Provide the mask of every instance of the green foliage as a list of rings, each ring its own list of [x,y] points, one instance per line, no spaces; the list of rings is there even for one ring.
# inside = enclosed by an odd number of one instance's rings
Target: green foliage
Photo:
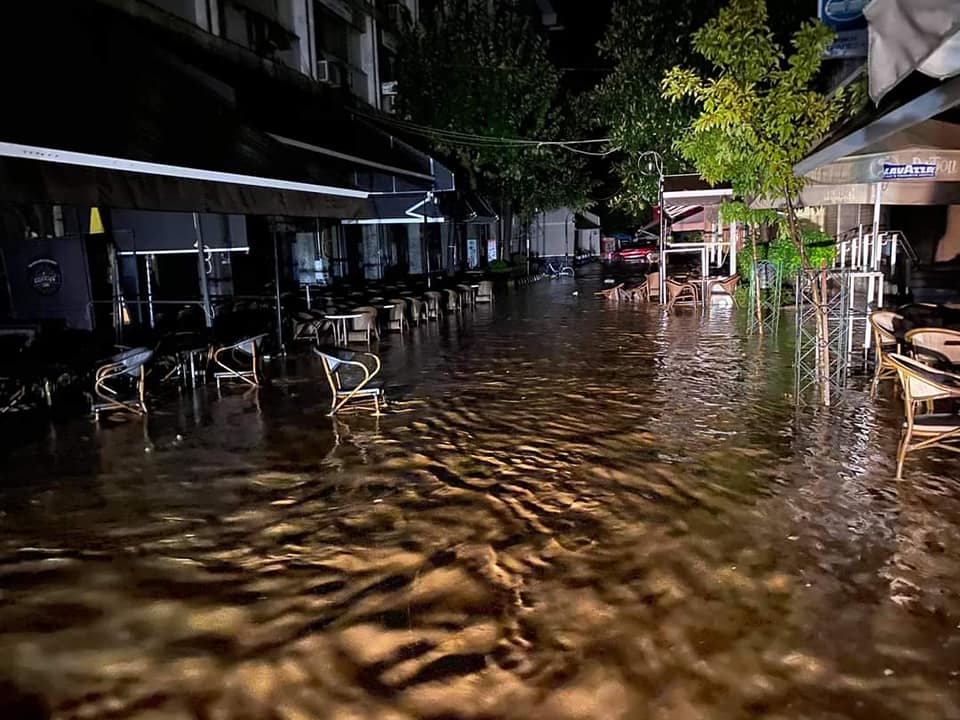
[[[506,261],[501,259],[497,259],[489,263],[488,270],[493,273],[504,273],[512,271],[513,267],[511,264]]]
[[[670,68],[680,65],[690,68],[696,76],[710,70],[708,59],[690,52],[694,33],[716,15],[724,0],[615,0],[610,22],[600,47],[601,55],[614,67],[594,93],[588,106],[594,121],[610,135],[613,145],[624,151],[615,167],[623,188],[615,198],[616,206],[640,216],[648,205],[657,202],[658,178],[636,159],[641,152],[655,150],[663,154],[665,173],[690,172],[694,164],[674,146],[674,140],[688,128],[700,110],[695,98],[688,97],[664,104],[661,92],[661,80]],[[787,35],[815,11],[815,5],[808,0],[777,0],[777,12],[772,24],[775,39]],[[723,54],[736,55],[733,43]]]
[[[549,59],[545,40],[514,0],[445,0],[438,11],[423,18],[422,25],[409,25],[401,35],[398,57],[399,111],[404,118],[429,127],[492,138],[556,139],[575,130],[567,124],[560,91],[560,74]],[[462,143],[434,137],[436,150],[454,158],[468,172],[471,185],[503,202],[511,201],[514,211],[527,215],[541,208],[585,207],[590,188],[581,159],[564,150],[546,146],[506,147],[499,143],[465,139]]]
[[[757,245],[759,260],[767,260],[779,267],[784,281],[791,282],[802,265],[802,259],[797,247],[790,236],[787,224],[783,218],[779,218],[774,228],[776,232],[774,238],[768,243]],[[828,266],[833,264],[836,248],[831,237],[817,228],[805,227],[800,230],[805,253],[812,266],[819,267],[821,262],[826,262]],[[748,243],[739,253],[737,259],[738,270],[743,278],[747,280],[751,279],[754,262],[752,246]]]
[[[593,93],[589,107],[597,124],[608,132],[612,145],[622,149],[623,155],[616,165],[622,188],[613,200],[616,206],[636,216],[642,215],[650,204],[656,203],[658,196],[658,177],[637,160],[638,154],[652,150],[660,151],[664,159],[664,171],[668,174],[689,170],[689,163],[673,149],[672,142],[693,118],[696,109],[693,102],[664,103],[660,91],[660,80],[669,68],[688,59],[691,34],[716,13],[721,4],[721,0],[678,0],[668,3],[657,0],[617,0],[612,9],[610,22],[600,47],[601,54],[614,68]]]
[[[697,53],[709,62],[715,71],[709,77],[694,69],[675,67],[668,71],[662,82],[663,97],[675,103],[694,102],[701,112],[675,142],[675,149],[709,182],[731,181],[735,194],[746,199],[784,197],[792,200],[803,187],[804,180],[794,176],[793,168],[848,108],[844,89],[827,96],[811,86],[820,69],[824,51],[834,36],[820,21],[805,21],[791,38],[789,55],[769,28],[765,0],[734,0],[694,35],[693,45]]]

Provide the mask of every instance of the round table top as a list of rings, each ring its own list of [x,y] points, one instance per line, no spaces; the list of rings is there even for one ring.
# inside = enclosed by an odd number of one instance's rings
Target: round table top
[[[364,313],[351,313],[347,314],[327,314],[323,317],[328,320],[341,320],[356,319],[364,316]]]

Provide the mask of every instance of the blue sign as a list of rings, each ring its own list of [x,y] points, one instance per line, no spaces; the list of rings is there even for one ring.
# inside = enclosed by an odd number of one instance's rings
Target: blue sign
[[[924,178],[932,178],[936,176],[937,168],[936,163],[910,163],[904,164],[884,163],[882,168],[881,179],[886,180],[911,179]]]
[[[836,33],[836,38],[826,52],[828,58],[866,57],[867,53],[867,23],[862,11],[870,0],[818,0],[818,15],[821,21]]]

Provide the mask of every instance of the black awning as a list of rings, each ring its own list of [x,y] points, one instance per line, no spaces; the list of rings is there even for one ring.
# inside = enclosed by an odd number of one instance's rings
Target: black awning
[[[345,224],[397,224],[442,223],[448,220],[435,197],[430,193],[404,193],[394,194],[371,195],[355,217],[341,221]]]
[[[45,62],[24,64],[22,58],[35,56],[35,37],[25,41],[22,27],[10,22],[0,29],[0,63],[20,69],[5,76],[5,95],[15,99],[16,111],[0,113],[0,199],[147,209],[344,217],[353,216],[365,195],[350,182],[347,173],[334,170],[326,162],[283,145],[241,119],[233,103],[232,90],[157,49],[137,44],[137,35],[113,37],[100,43],[77,28],[65,28],[55,21],[45,28]]]

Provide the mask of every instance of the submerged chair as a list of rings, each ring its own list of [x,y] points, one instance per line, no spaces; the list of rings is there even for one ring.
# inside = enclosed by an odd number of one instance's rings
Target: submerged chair
[[[366,343],[369,349],[372,337],[377,337],[379,340],[379,331],[377,327],[377,308],[370,306],[362,306],[354,309],[352,313],[358,316],[352,319],[350,328],[347,333],[346,341],[349,343],[362,342]]]
[[[317,317],[312,312],[296,312],[293,318],[293,340],[307,340],[313,342],[319,342],[320,332],[325,320],[321,317]]]
[[[648,290],[648,300],[660,299],[660,275],[659,271],[654,271],[646,274],[646,283]]]
[[[735,294],[740,280],[739,273],[729,277],[716,280],[712,282],[708,283],[706,290],[704,301],[709,303],[715,288],[720,288],[723,294],[728,296],[736,307],[737,303]]]
[[[899,353],[901,349],[894,330],[894,320],[901,317],[896,312],[879,310],[871,313],[869,317],[875,354],[875,365],[874,376],[871,384],[870,397],[875,398],[880,381],[898,378],[897,368],[889,359],[890,353]]]
[[[388,300],[394,306],[389,311],[389,316],[387,328],[392,331],[403,332],[407,327],[407,300],[400,298]]]
[[[258,387],[261,381],[260,374],[261,346],[266,334],[247,337],[237,342],[220,347],[214,351],[211,358],[214,365],[214,377],[219,391],[222,380],[233,380],[242,382],[253,387]]]
[[[372,353],[360,353],[338,348],[314,348],[314,353],[321,359],[326,377],[332,392],[330,416],[335,415],[349,404],[371,404],[375,415],[379,415],[381,405],[386,405],[382,384],[373,381],[381,369],[380,357]]]
[[[624,284],[620,283],[609,288],[596,292],[595,295],[600,296],[607,300],[618,302],[626,298],[626,293],[623,288]]]
[[[911,452],[936,447],[960,453],[960,417],[953,408],[948,412],[933,412],[933,402],[940,400],[960,401],[960,375],[947,373],[897,353],[891,353],[888,357],[889,362],[894,366],[900,378],[904,395],[905,417],[902,435],[897,455],[897,480],[901,479],[906,455]],[[918,413],[921,407],[927,409],[926,413]]]
[[[457,284],[456,289],[460,295],[460,299],[461,307],[471,307],[475,305],[475,296],[472,286],[465,284]]]
[[[476,303],[493,303],[493,282],[486,280],[479,282],[479,287],[476,296]]]
[[[426,304],[426,316],[428,320],[433,319],[439,319],[442,296],[440,292],[431,290],[424,293],[424,300]]]
[[[687,283],[682,283],[669,279],[665,282],[668,302],[667,307],[668,312],[672,311],[675,306],[680,305],[697,305],[697,291],[694,285]]]
[[[906,333],[905,340],[913,349],[913,354],[916,359],[950,372],[956,372],[960,367],[960,332],[944,328],[934,328],[927,327],[913,329]]]
[[[94,380],[94,398],[91,409],[97,421],[101,413],[117,411],[140,415],[148,414],[145,402],[145,367],[153,355],[153,350],[140,347],[124,351],[110,358],[96,369]]]
[[[646,280],[638,285],[626,291],[626,295],[632,300],[638,302],[645,302],[649,300],[649,287]]]

